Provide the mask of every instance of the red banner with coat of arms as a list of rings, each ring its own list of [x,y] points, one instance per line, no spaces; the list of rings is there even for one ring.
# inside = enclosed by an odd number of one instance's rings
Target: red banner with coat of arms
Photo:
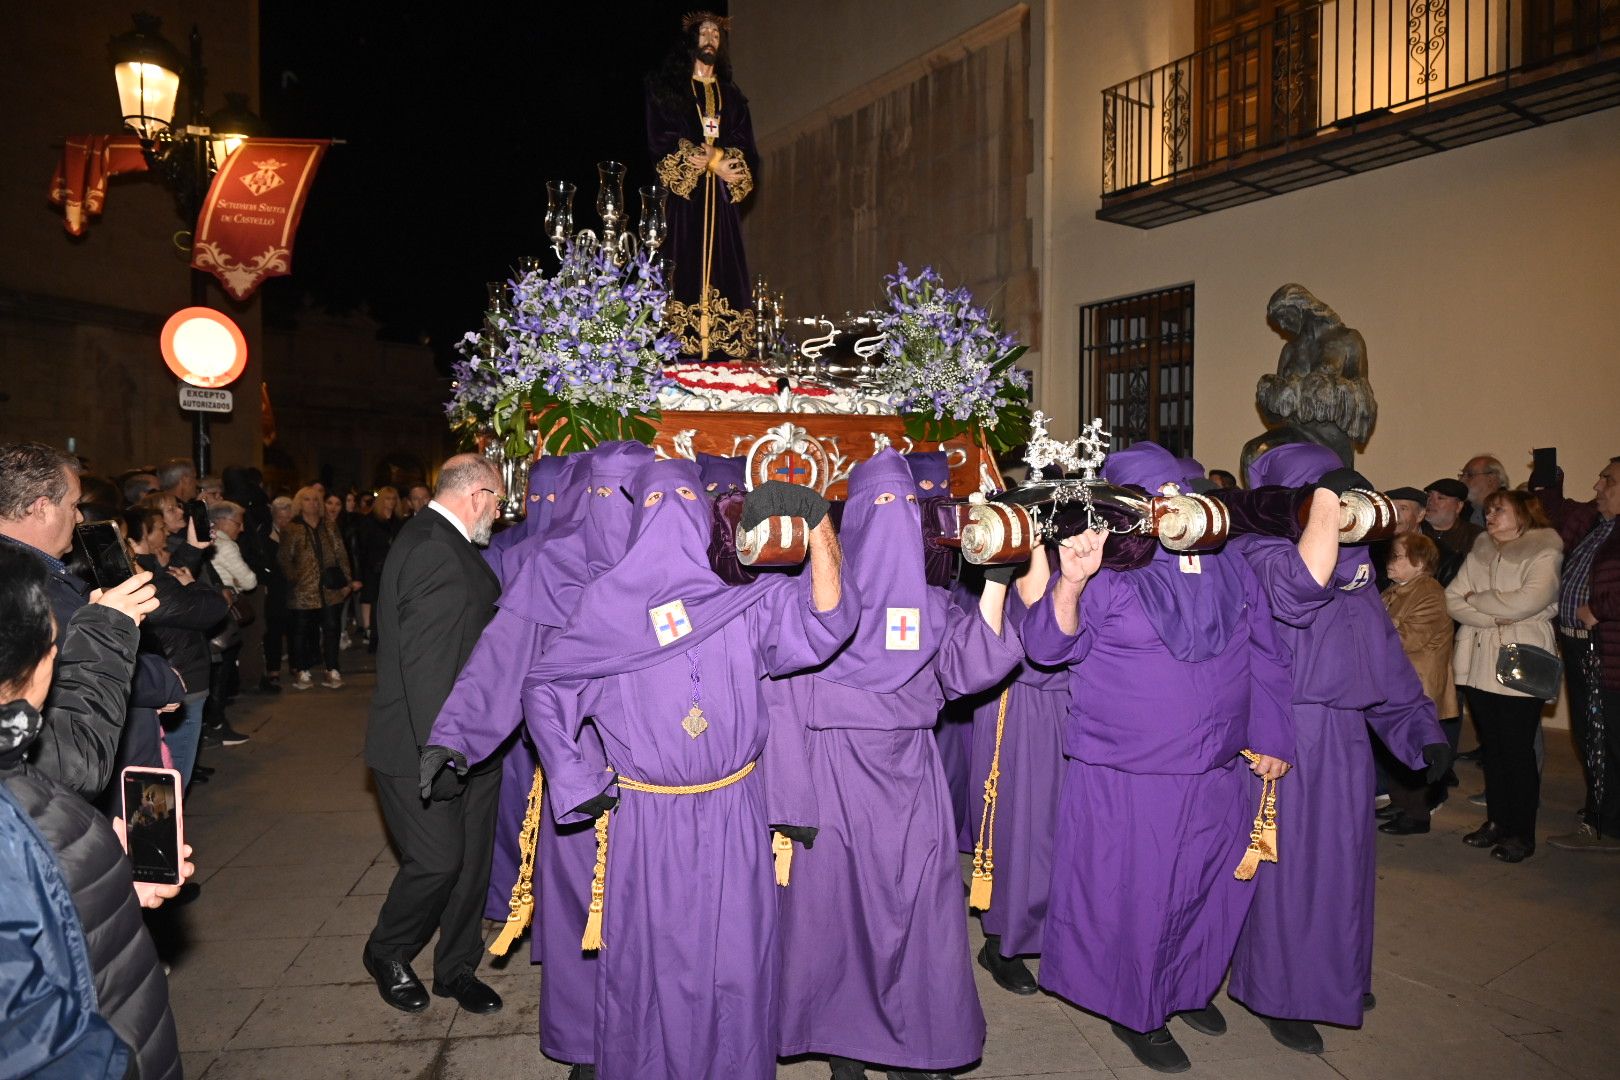
[[[228,293],[238,301],[247,299],[268,277],[290,275],[294,240],[305,200],[329,140],[254,138],[244,140],[217,171],[198,219],[194,237],[191,267],[213,273]]]

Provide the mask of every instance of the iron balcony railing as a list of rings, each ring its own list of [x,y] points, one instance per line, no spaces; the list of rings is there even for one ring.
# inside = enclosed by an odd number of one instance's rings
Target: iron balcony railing
[[[1224,168],[1298,146],[1324,134],[1343,131],[1470,93],[1534,78],[1620,45],[1620,0],[1323,0],[1266,22],[1103,91],[1102,186],[1104,198]]]

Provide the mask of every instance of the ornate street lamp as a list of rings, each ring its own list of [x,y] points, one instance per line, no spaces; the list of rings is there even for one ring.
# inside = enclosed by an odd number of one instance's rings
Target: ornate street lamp
[[[152,142],[169,132],[176,110],[180,83],[185,71],[185,61],[178,50],[160,33],[161,19],[142,13],[134,16],[135,29],[109,41],[109,57],[114,69],[124,125],[141,137],[144,142]]]

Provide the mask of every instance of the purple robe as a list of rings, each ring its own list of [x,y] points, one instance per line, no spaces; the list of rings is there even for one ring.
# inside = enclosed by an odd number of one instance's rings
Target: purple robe
[[[631,547],[618,565],[585,589],[577,613],[524,680],[525,719],[546,768],[553,815],[561,826],[587,820],[577,808],[604,792],[620,797],[611,817],[602,948],[598,955],[592,1057],[600,1080],[774,1078],[776,1053],[777,917],[766,784],[760,771],[702,795],[661,795],[619,788],[617,775],[662,785],[700,785],[730,776],[761,757],[770,725],[785,715],[765,694],[764,676],[788,674],[824,662],[853,631],[859,602],[850,592],[829,612],[813,610],[811,575],[763,577],[751,585],[726,587],[715,578],[706,557],[707,501],[698,517],[676,488],[702,492],[694,463],[667,460],[639,471],[631,487],[637,503]],[[686,632],[661,644],[649,613],[676,598],[685,601]],[[592,716],[606,750],[607,769],[579,752],[579,725]],[[695,702],[709,725],[695,738],[681,724]],[[669,581],[674,597],[657,591],[654,581]],[[655,490],[664,498],[656,508],[644,504]],[[603,652],[602,641],[618,641],[618,651]]]
[[[1102,569],[1086,582],[1078,607],[1079,628],[1072,636],[1058,626],[1053,597],[1061,576],[1023,622],[1025,652],[1038,665],[1070,664],[1070,706],[1040,981],[1046,988],[1125,1027],[1144,1032],[1161,1028],[1172,1013],[1207,1007],[1225,973],[1255,890],[1232,875],[1243,855],[1261,788],[1239,755],[1244,748],[1292,761],[1293,747],[1287,668],[1260,583],[1240,556],[1215,553],[1187,564],[1159,550],[1147,566],[1129,571]],[[1104,476],[1153,491],[1181,479],[1181,468],[1162,447],[1142,442],[1109,458]]]
[[[1002,956],[1037,955],[1042,952],[1042,931],[1047,912],[1056,819],[1063,774],[1063,733],[1069,712],[1069,675],[1062,669],[1039,666],[1025,659],[999,688],[976,697],[972,723],[972,759],[969,790],[977,795],[968,818],[968,851],[977,843],[983,808],[982,789],[995,753],[995,737],[1001,691],[1008,693],[1002,741],[993,842],[994,870],[991,906],[979,915],[984,934],[999,936]],[[1015,590],[1010,590],[1005,613],[1010,626],[1020,629],[1029,612]]]
[[[862,629],[826,668],[789,680],[806,733],[810,780],[817,799],[818,832],[813,848],[795,853],[791,885],[782,893],[781,1053],[786,1056],[815,1052],[910,1069],[937,1070],[969,1064],[981,1055],[985,1027],[971,971],[951,806],[931,729],[945,700],[983,690],[1008,673],[1022,655],[1014,635],[995,635],[977,610],[965,611],[924,580],[918,514],[905,464],[890,451],[857,465],[850,479],[843,525],[847,535],[845,573],[855,580],[862,604]]]
[[[1261,1015],[1360,1026],[1363,994],[1370,990],[1376,872],[1375,823],[1369,809],[1376,788],[1369,725],[1398,760],[1423,770],[1422,747],[1446,741],[1435,714],[1377,592],[1365,547],[1344,547],[1330,584],[1320,586],[1307,570],[1293,542],[1276,538],[1243,535],[1232,542],[1254,568],[1267,593],[1293,672],[1292,698],[1297,750],[1292,769],[1279,787],[1278,864],[1257,876],[1256,896],[1233,961],[1229,994]],[[1335,453],[1323,447],[1302,444],[1270,450],[1251,466],[1251,482],[1297,486],[1341,466]]]

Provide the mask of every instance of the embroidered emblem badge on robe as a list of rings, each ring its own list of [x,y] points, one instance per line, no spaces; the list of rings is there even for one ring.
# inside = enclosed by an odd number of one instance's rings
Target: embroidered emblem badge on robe
[[[1339,587],[1341,591],[1355,591],[1367,585],[1371,579],[1371,568],[1369,563],[1359,563],[1355,575],[1350,582]]]
[[[706,140],[711,140],[718,139],[720,132],[720,117],[711,115],[705,115],[701,119],[704,136]]]
[[[891,651],[920,651],[920,608],[898,608],[892,607],[887,609],[885,649]]]
[[[685,610],[683,601],[677,600],[648,610],[660,647],[666,646],[689,634],[693,628]]]
[[[706,731],[709,725],[700,707],[694,703],[687,715],[682,721],[681,725],[691,738],[695,739]]]

